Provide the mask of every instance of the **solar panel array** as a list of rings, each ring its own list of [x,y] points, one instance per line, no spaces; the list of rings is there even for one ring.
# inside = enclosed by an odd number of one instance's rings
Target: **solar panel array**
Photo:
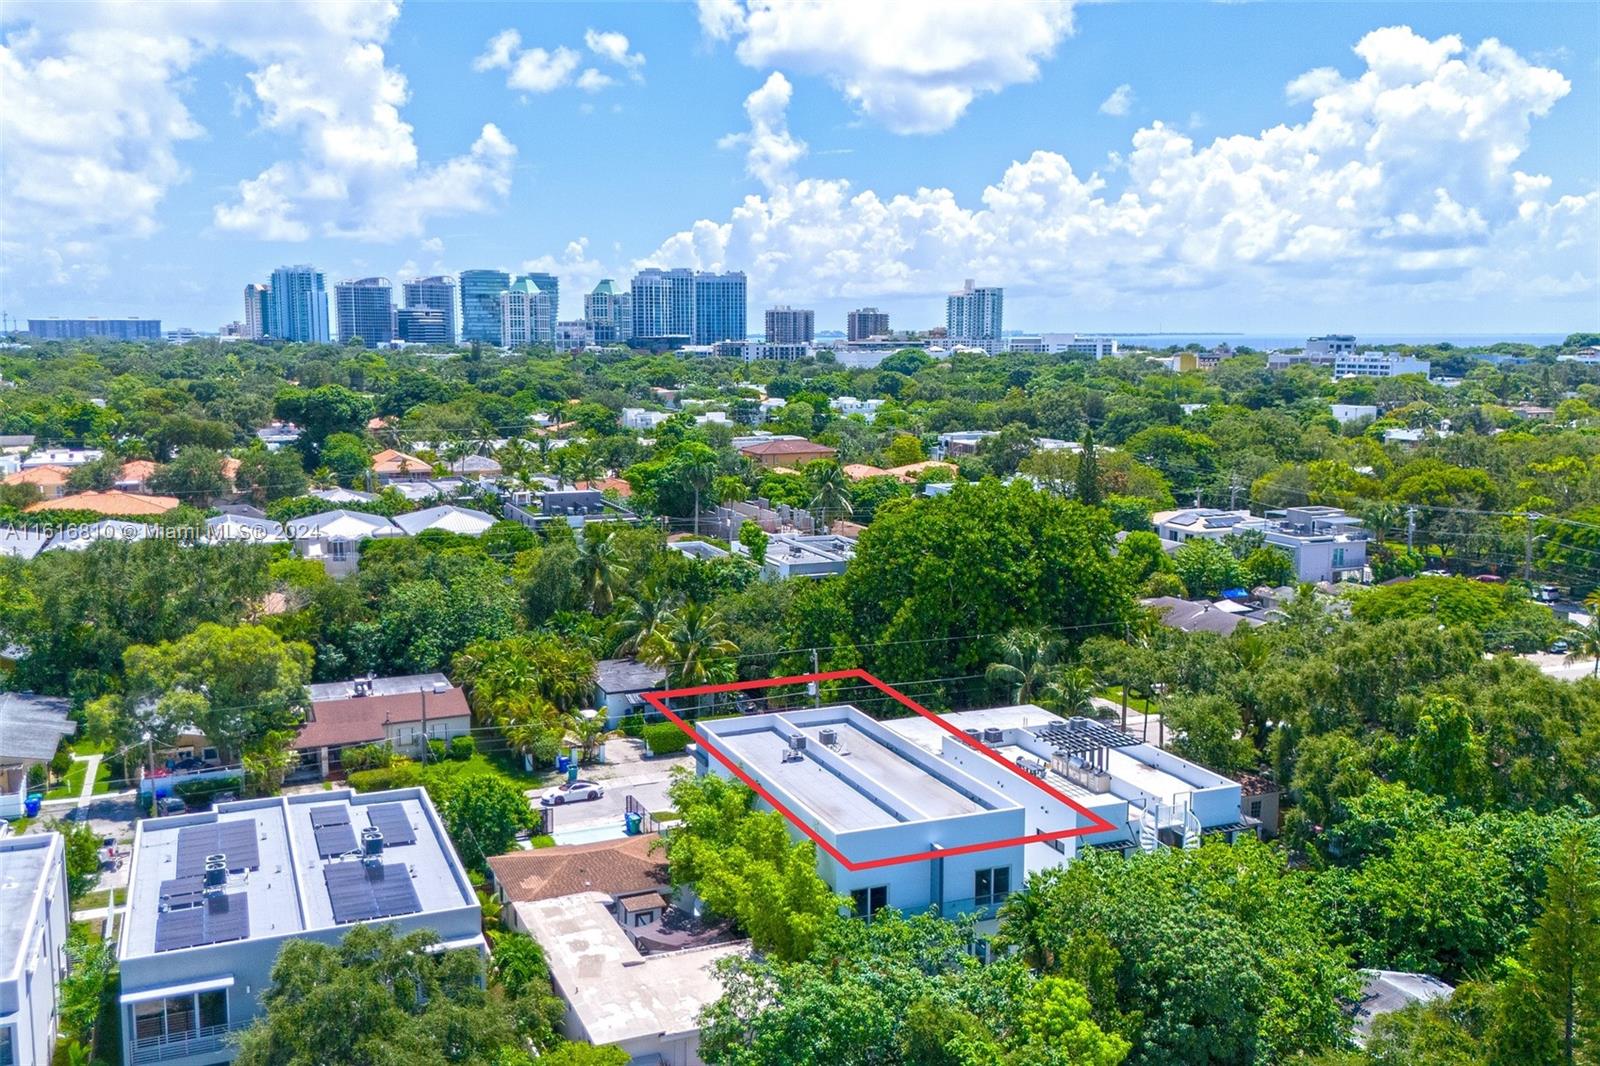
[[[319,857],[328,858],[353,851],[356,847],[356,838],[349,819],[349,808],[341,804],[330,804],[311,808],[310,816]]]
[[[184,827],[178,830],[175,877],[180,878],[203,876],[206,857],[213,854],[225,854],[229,872],[236,873],[258,868],[260,864],[256,825],[253,818],[246,820],[234,820]]]
[[[370,824],[383,834],[385,846],[397,846],[415,844],[416,837],[408,816],[402,804],[396,802],[373,805],[367,809]]]
[[[162,912],[157,916],[154,950],[160,952],[246,939],[249,934],[248,898],[242,893],[216,895],[205,899],[201,905]]]
[[[357,862],[326,864],[323,872],[335,922],[341,924],[416,913],[422,909],[407,864],[396,863],[371,866]]]
[[[159,891],[161,909],[166,910],[184,908],[194,906],[203,900],[203,877],[194,876],[177,878],[162,882]]]

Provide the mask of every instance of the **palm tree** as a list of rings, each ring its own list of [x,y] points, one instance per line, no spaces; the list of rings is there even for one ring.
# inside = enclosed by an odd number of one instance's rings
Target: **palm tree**
[[[854,512],[850,499],[848,479],[839,463],[826,463],[814,468],[810,478],[816,491],[809,506],[818,512],[819,528],[826,529],[828,515],[849,516]]]
[[[513,437],[495,453],[495,458],[506,475],[515,478],[520,478],[528,471],[533,457],[526,443],[519,438]]]
[[[709,489],[717,476],[718,468],[711,456],[693,458],[682,469],[682,475],[693,493],[693,530],[697,536],[699,532],[701,512],[700,500],[702,492]]]
[[[1009,896],[999,909],[1000,930],[994,939],[995,948],[1003,952],[1016,951],[1031,969],[1048,973],[1054,966],[1061,938],[1043,893],[1025,889]]]
[[[1008,632],[996,641],[1001,661],[990,664],[985,674],[989,681],[1010,686],[1013,703],[1028,703],[1046,685],[1062,647],[1060,640],[1051,636],[1041,629],[1019,627]]]
[[[562,718],[566,729],[566,737],[563,742],[576,745],[580,750],[580,762],[586,764],[593,761],[605,741],[615,735],[614,731],[608,729],[605,714],[595,710],[569,713]]]
[[[1600,617],[1597,617],[1586,626],[1575,629],[1568,642],[1570,650],[1565,660],[1569,665],[1585,659],[1593,659],[1595,663],[1594,676],[1600,677]]]
[[[635,596],[617,601],[618,615],[610,630],[610,638],[617,642],[613,654],[622,655],[636,654],[662,626],[676,603],[676,597],[664,594],[651,587],[639,591]]]
[[[738,646],[727,637],[727,625],[719,611],[702,604],[690,602],[668,613],[654,632],[641,648],[641,660],[667,669],[669,683],[675,687],[691,687],[730,680],[734,672],[733,656],[738,655]]]
[[[1041,695],[1044,705],[1058,713],[1070,716],[1094,716],[1096,712],[1094,697],[1100,688],[1093,670],[1085,665],[1060,669],[1054,672],[1044,686]]]
[[[626,579],[628,568],[617,554],[613,534],[608,532],[598,537],[585,536],[578,539],[579,555],[577,569],[580,586],[589,598],[595,615],[603,615],[610,610],[617,590]]]
[[[1377,502],[1364,509],[1362,516],[1368,528],[1373,531],[1375,542],[1380,545],[1384,543],[1387,530],[1397,524],[1401,516],[1400,507],[1389,502]]]
[[[326,465],[320,465],[311,473],[310,478],[313,487],[320,489],[329,489],[337,486],[337,477],[333,470]]]

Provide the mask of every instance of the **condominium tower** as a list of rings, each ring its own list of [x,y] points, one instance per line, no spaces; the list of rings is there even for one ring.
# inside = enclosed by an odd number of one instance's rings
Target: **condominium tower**
[[[887,335],[890,330],[888,314],[872,307],[850,311],[847,317],[847,339],[852,342],[865,340],[870,337]]]
[[[996,287],[975,287],[972,279],[967,279],[963,289],[947,297],[947,335],[951,344],[982,348],[991,355],[1003,350],[1003,289]]]
[[[327,343],[330,337],[327,293],[324,273],[308,265],[283,266],[274,271],[270,283],[269,313],[262,324],[265,329],[269,326],[275,331],[268,335],[291,342],[312,343]]]
[[[336,297],[339,344],[347,344],[358,338],[369,348],[394,341],[394,310],[391,284],[387,278],[370,277],[338,283],[336,287]]]
[[[584,301],[584,316],[588,323],[595,344],[626,343],[633,335],[632,295],[627,291],[619,291],[612,280],[608,278],[600,281],[591,293],[586,294]]]
[[[461,309],[461,338],[466,343],[476,342],[496,346],[502,345],[500,294],[508,289],[511,279],[509,274],[500,270],[475,269],[461,272],[459,278]]]
[[[810,309],[796,309],[786,306],[768,309],[765,313],[765,338],[768,343],[811,343],[814,339],[815,312]]]
[[[406,281],[403,285],[403,307],[408,310],[431,309],[442,313],[443,343],[453,343],[456,335],[456,283],[454,278],[447,276],[434,276]],[[431,322],[433,316],[410,316],[414,319],[425,318]]]

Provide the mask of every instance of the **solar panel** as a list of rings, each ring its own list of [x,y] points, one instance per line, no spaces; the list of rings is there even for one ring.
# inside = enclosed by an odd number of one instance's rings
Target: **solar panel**
[[[175,875],[179,878],[201,876],[204,871],[205,860],[208,855],[220,853],[226,855],[228,871],[235,873],[258,868],[260,864],[258,844],[254,819],[241,821],[237,820],[184,827],[178,831]]]
[[[380,830],[383,835],[386,846],[410,845],[416,843],[416,837],[408,816],[402,804],[398,803],[384,803],[368,808],[368,817],[371,825]]]
[[[332,863],[324,867],[324,875],[335,922],[341,924],[419,912],[421,908],[408,867],[401,862],[371,868],[360,862]]]
[[[201,900],[203,893],[203,877],[181,877],[162,882],[159,892],[161,906],[167,910],[192,906]]]
[[[312,807],[310,811],[310,819],[313,827],[321,827],[326,825],[349,824],[349,808],[341,804],[327,804],[319,806]]]
[[[353,851],[356,846],[356,840],[352,826],[347,822],[322,825],[313,829],[319,857],[327,858]]]
[[[157,917],[154,951],[159,952],[195,947],[247,938],[249,934],[248,899],[241,893],[215,895],[204,900],[203,905],[162,912]]]

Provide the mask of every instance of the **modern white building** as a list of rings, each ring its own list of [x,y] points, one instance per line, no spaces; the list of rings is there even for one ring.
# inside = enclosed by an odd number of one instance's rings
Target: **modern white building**
[[[1376,419],[1378,412],[1377,405],[1349,404],[1330,404],[1330,412],[1333,418],[1341,424],[1364,420]]]
[[[1047,354],[1062,354],[1083,355],[1098,359],[1119,355],[1119,341],[1114,337],[1066,333],[1043,333],[1031,335],[1018,335],[1007,338],[1007,351]]]
[[[338,509],[291,520],[285,524],[286,535],[293,541],[296,553],[304,558],[321,562],[330,575],[339,577],[357,569],[362,542],[370,539],[404,535],[398,526],[383,516],[361,512]]]
[[[104,452],[99,449],[46,448],[32,451],[21,460],[21,468],[26,469],[49,465],[75,467],[98,461],[104,456]]]
[[[530,277],[520,277],[499,295],[501,342],[503,347],[512,348],[533,345],[553,345],[555,340],[555,327],[558,312],[555,295]]]
[[[727,358],[739,358],[748,361],[793,361],[811,358],[815,355],[816,348],[814,344],[806,342],[781,342],[749,340],[725,340],[711,345],[711,354]]]
[[[0,838],[0,1064],[15,1066],[51,1063],[58,1031],[58,987],[68,968],[66,945],[70,906],[66,877],[64,840],[59,833],[37,833]]]
[[[1356,354],[1356,338],[1352,335],[1326,335],[1308,339],[1303,350],[1304,354],[1311,357],[1337,357]]]
[[[1195,847],[1204,833],[1255,834],[1259,823],[1241,812],[1241,785],[1110,727],[1081,718],[1065,719],[1032,705],[954,713],[933,720],[917,715],[879,722],[852,706],[840,705],[699,722],[696,729],[705,742],[693,749],[698,773],[732,776],[706,743],[727,757],[852,864],[922,853],[928,858],[854,871],[819,847],[818,872],[833,889],[852,898],[858,913],[867,916],[888,905],[909,913],[933,908],[943,915],[977,913],[986,919],[1033,872],[1066,864],[1086,845],[1128,852],[1168,846]],[[1011,839],[1093,826],[1093,822],[1037,785],[1040,781],[1107,821],[1112,828],[1057,841],[1000,844]],[[979,843],[996,846],[946,857],[939,854]]]
[[[859,415],[869,423],[874,421],[879,410],[887,402],[881,398],[861,399],[846,395],[833,398],[829,402],[830,408],[843,418],[852,415]]]
[[[1296,578],[1301,583],[1361,579],[1367,563],[1367,534],[1360,519],[1338,508],[1319,505],[1306,505],[1268,512],[1265,517],[1255,517],[1245,510],[1198,508],[1153,513],[1152,524],[1163,544],[1176,544],[1195,539],[1221,540],[1232,534],[1260,533],[1266,545],[1283,550],[1294,561]]]
[[[497,521],[494,517],[482,511],[451,505],[444,505],[396,516],[393,523],[409,536],[432,530],[436,530],[470,536],[481,536]]]
[[[1224,510],[1212,508],[1190,508],[1152,513],[1151,520],[1157,534],[1163,542],[1179,543],[1194,539],[1221,540],[1228,535],[1239,532],[1242,525],[1251,521],[1252,517],[1248,510]]]
[[[624,428],[639,430],[651,430],[672,417],[670,412],[655,411],[639,408],[623,408],[621,414],[621,423]]]
[[[854,558],[856,542],[850,538],[835,534],[778,533],[770,536],[762,566],[762,576],[769,580],[781,580],[798,577],[818,578],[844,573],[850,560]],[[749,554],[742,544],[734,543],[730,546],[735,554]]]
[[[360,794],[345,790],[222,803],[207,812],[143,820],[137,824],[119,950],[124,1065],[209,1066],[233,1058],[228,1037],[258,1016],[277,954],[291,937],[338,943],[355,924],[393,924],[401,934],[423,929],[437,933],[444,949],[486,952],[478,898],[425,790],[418,788]]]
[[[1430,364],[1425,360],[1396,353],[1376,352],[1344,353],[1336,356],[1334,362],[1334,374],[1336,378],[1353,377],[1374,377],[1378,378],[1393,377],[1405,374],[1419,374],[1425,377],[1430,373]]]
[[[594,342],[601,345],[625,343],[633,336],[632,296],[627,290],[619,291],[611,279],[602,279],[584,299],[584,318],[588,322]]]
[[[999,287],[976,287],[973,279],[966,279],[962,290],[951,294],[947,298],[946,331],[951,345],[980,348],[992,355],[1004,350],[1005,342],[1003,330],[1003,289]]]

